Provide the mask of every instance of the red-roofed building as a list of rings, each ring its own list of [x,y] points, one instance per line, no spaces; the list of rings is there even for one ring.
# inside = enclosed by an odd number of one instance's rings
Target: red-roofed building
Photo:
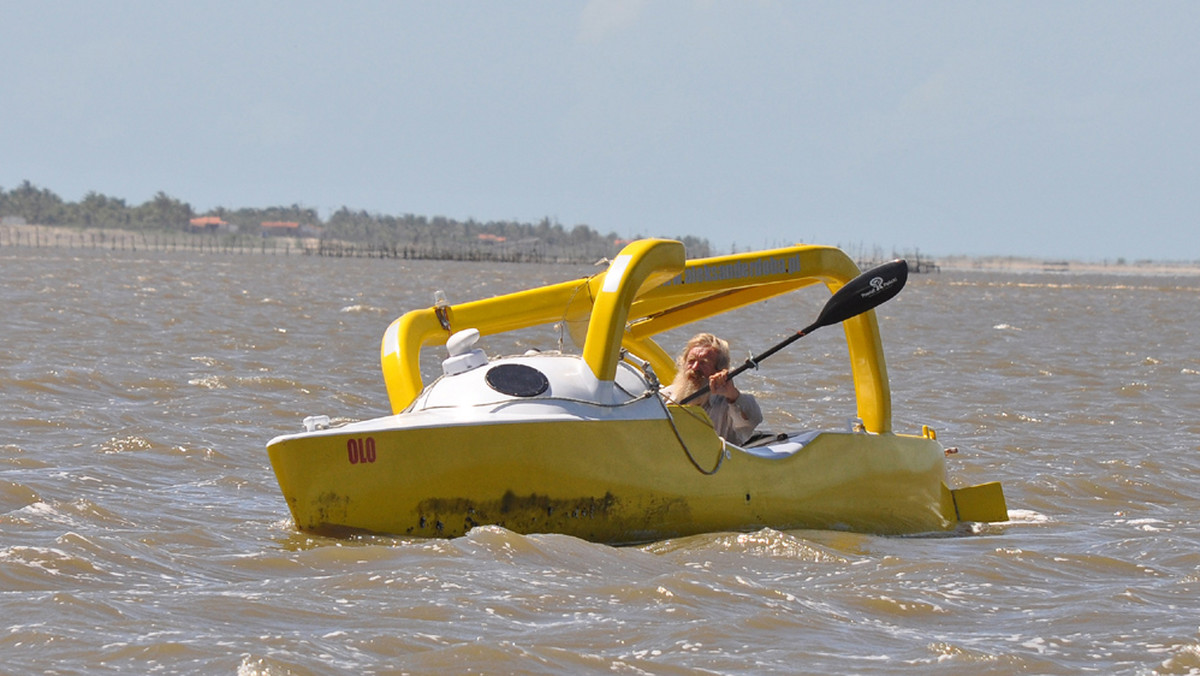
[[[216,216],[204,216],[190,219],[188,227],[188,232],[215,232],[221,229],[228,229],[229,224]]]
[[[262,232],[264,236],[298,236],[300,232],[300,225],[298,222],[276,221],[261,222]]]

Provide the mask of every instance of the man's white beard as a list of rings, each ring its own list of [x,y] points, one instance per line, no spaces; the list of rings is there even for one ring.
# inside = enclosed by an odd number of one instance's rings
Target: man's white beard
[[[675,401],[682,402],[703,388],[707,383],[706,379],[698,374],[693,374],[685,369],[681,369],[678,373],[671,386],[671,390],[674,396]],[[689,403],[695,405],[702,405],[707,403],[707,395]]]

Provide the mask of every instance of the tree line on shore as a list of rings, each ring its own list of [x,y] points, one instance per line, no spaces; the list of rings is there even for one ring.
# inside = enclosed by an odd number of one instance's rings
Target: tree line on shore
[[[142,233],[185,234],[193,231],[192,220],[202,216],[216,217],[231,226],[218,233],[208,231],[206,236],[219,237],[229,244],[260,240],[268,235],[262,223],[293,222],[324,245],[335,242],[341,245],[411,253],[413,257],[507,258],[590,261],[613,255],[625,242],[615,233],[601,234],[583,223],[568,229],[547,217],[535,224],[512,221],[462,221],[439,216],[430,217],[407,214],[397,216],[372,213],[343,207],[322,220],[316,209],[299,205],[232,209],[221,207],[198,213],[186,202],[161,192],[140,205],[129,205],[125,199],[89,191],[78,203],[65,200],[50,190],[34,186],[27,180],[9,191],[0,186],[0,219],[16,219],[32,225],[123,230]],[[713,254],[707,240],[690,236],[675,236],[686,244],[689,257],[703,257]]]

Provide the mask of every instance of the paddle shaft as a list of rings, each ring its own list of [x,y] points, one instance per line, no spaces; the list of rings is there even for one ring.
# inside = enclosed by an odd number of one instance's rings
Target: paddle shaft
[[[875,267],[859,275],[840,288],[826,303],[816,321],[804,329],[794,333],[756,357],[752,356],[729,373],[728,380],[751,368],[755,368],[763,361],[797,340],[819,328],[844,321],[876,307],[897,295],[906,282],[908,269],[906,261],[899,259]],[[706,383],[701,389],[684,399],[681,403],[686,404],[707,393],[710,388]]]
[[[757,368],[758,364],[820,326],[815,324],[803,330],[794,333],[785,339],[756,357],[752,356],[748,358],[739,366],[730,371],[727,379],[731,380],[736,376],[751,368]],[[681,403],[685,405],[709,392],[710,386],[705,384],[702,388],[684,399]]]

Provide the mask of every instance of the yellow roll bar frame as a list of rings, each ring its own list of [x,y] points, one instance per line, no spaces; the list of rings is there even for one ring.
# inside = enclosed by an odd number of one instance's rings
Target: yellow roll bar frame
[[[462,304],[437,306],[410,311],[394,321],[385,332],[381,347],[381,364],[393,414],[406,409],[424,388],[419,365],[421,348],[445,342],[453,332],[472,327],[487,335],[556,322],[588,322],[582,357],[600,382],[614,380],[621,347],[650,362],[661,382],[671,382],[676,370],[673,358],[652,339],[654,335],[820,282],[833,294],[861,271],[845,253],[835,247],[804,245],[686,261],[683,244],[674,240],[646,239],[627,244],[603,274]],[[882,346],[874,310],[843,321],[859,414],[868,432],[891,433],[891,398]]]

